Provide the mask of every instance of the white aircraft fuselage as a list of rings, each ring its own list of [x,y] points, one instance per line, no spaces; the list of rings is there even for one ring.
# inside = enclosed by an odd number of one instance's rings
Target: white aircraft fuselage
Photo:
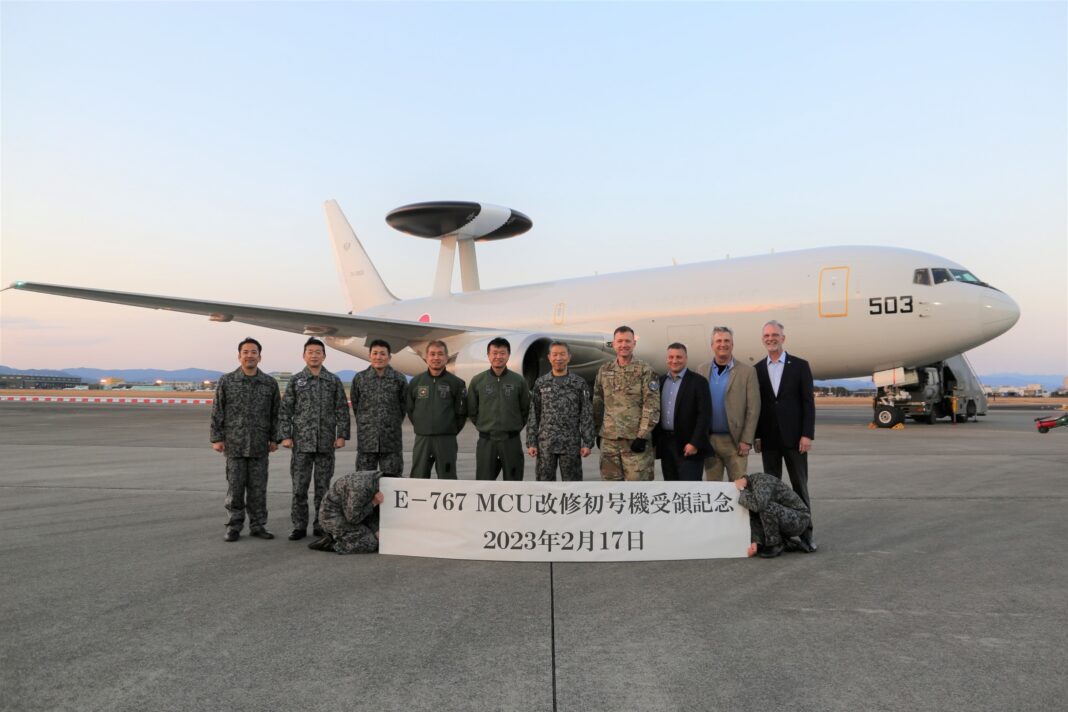
[[[913,283],[916,269],[935,268],[965,270],[961,265],[931,254],[898,248],[853,246],[824,248],[651,269],[402,301],[369,308],[360,315],[393,319],[487,326],[485,336],[511,332],[591,335],[600,334],[609,342],[616,327],[625,323],[637,333],[635,355],[662,370],[667,344],[680,341],[688,347],[691,364],[709,361],[712,326],[729,326],[734,332],[735,358],[751,363],[767,355],[760,339],[763,324],[773,319],[785,324],[786,349],[809,360],[816,379],[864,376],[886,369],[927,364],[975,347],[1007,331],[1018,320],[1019,310],[1013,299],[993,288],[954,280],[930,285]],[[426,368],[418,355],[395,354],[394,366],[411,374]],[[362,339],[330,339],[335,347],[361,357],[368,355]],[[514,337],[512,370],[522,369]],[[461,343],[473,340],[467,335],[453,340]],[[485,370],[484,359],[476,370]]]

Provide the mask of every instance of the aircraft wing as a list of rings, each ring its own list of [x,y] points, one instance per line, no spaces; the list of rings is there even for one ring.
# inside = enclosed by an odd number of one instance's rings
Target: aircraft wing
[[[20,281],[12,284],[9,288],[83,299],[207,316],[214,321],[232,321],[301,334],[321,336],[381,338],[393,344],[428,341],[483,330],[483,328],[413,322],[343,314],[316,312],[209,301]]]

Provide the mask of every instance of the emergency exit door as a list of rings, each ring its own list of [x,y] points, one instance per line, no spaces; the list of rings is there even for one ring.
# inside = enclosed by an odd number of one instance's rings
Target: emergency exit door
[[[820,272],[819,297],[819,317],[841,317],[848,316],[848,296],[849,268],[845,266],[822,268]]]

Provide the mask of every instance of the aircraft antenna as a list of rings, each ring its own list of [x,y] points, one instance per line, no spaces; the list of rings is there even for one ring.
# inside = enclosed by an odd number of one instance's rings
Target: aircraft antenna
[[[452,201],[409,204],[395,209],[386,215],[386,222],[395,229],[417,237],[440,240],[440,247],[433,296],[437,297],[450,295],[456,251],[458,247],[462,292],[479,291],[480,285],[474,243],[513,237],[528,231],[532,226],[532,220],[522,213],[505,207],[471,202]]]

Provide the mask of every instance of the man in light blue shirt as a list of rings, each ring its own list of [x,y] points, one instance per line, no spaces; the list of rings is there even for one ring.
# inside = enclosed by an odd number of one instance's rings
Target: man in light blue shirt
[[[661,423],[666,430],[674,431],[674,414],[677,398],[682,380],[687,372],[685,365],[678,371],[672,371],[669,362],[669,370],[661,387]],[[684,352],[677,351],[673,354],[669,354],[669,361],[673,355]]]
[[[687,369],[687,350],[684,344],[675,342],[668,346],[666,357],[667,374],[658,378],[661,395],[661,417],[653,433],[656,456],[661,462],[661,468],[664,480],[698,481],[702,479],[704,458],[711,453],[708,447],[708,430],[711,406],[708,383],[701,375]]]
[[[733,331],[724,325],[713,328],[711,344],[713,357],[706,374],[709,384],[712,414],[709,425],[710,430],[709,443],[713,454],[705,460],[705,480],[721,481],[725,470],[732,482],[746,474],[749,454],[753,442],[760,412],[760,395],[756,374],[752,366],[733,359]]]

